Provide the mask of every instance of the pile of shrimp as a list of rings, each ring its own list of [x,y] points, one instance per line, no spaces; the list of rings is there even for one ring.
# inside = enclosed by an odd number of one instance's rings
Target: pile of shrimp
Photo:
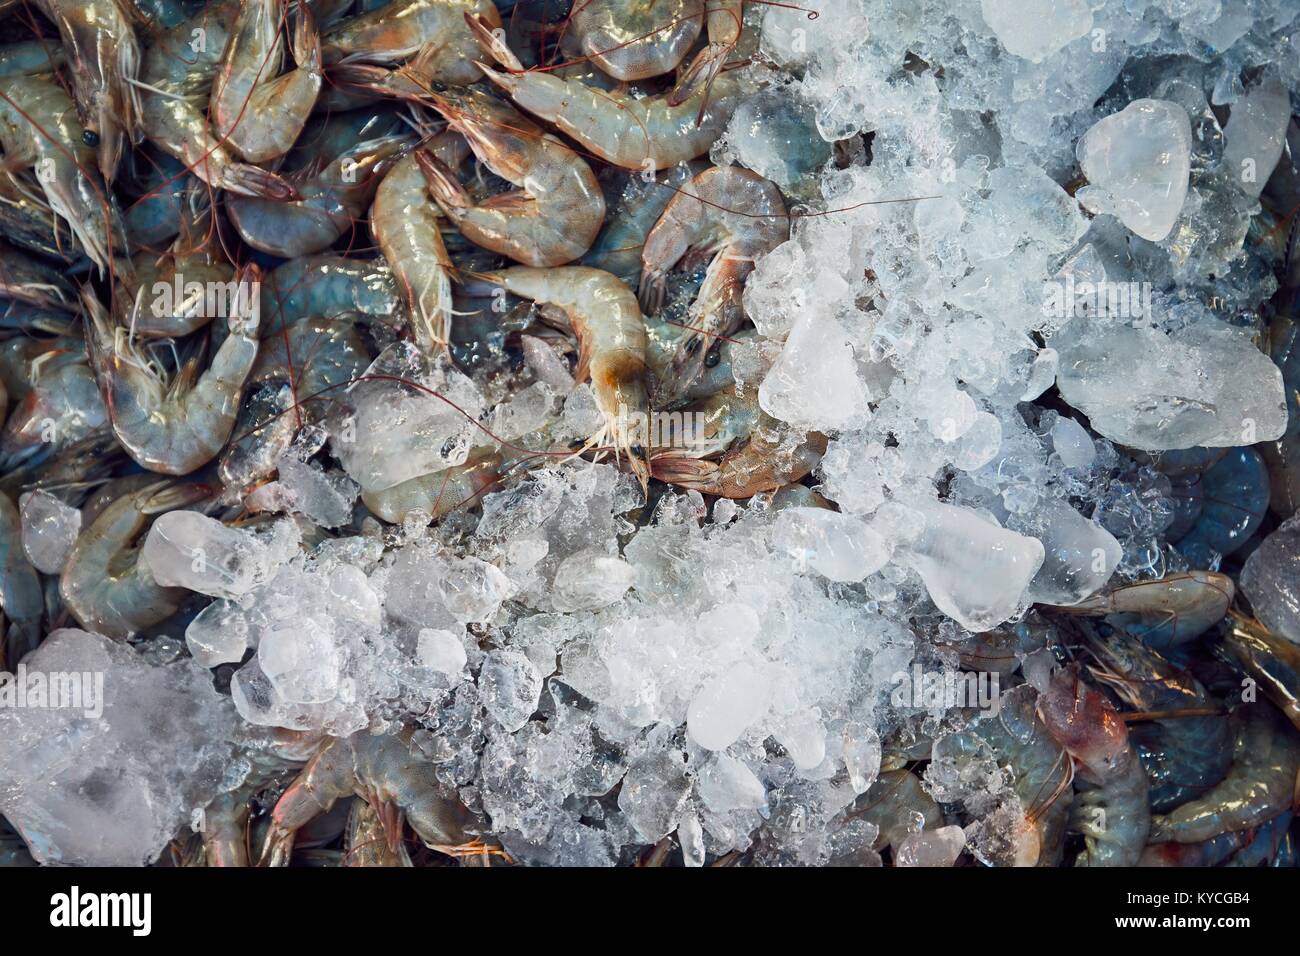
[[[457,456],[424,455],[400,481],[364,481],[353,518],[315,538],[353,534],[366,522],[396,529],[473,517],[484,494],[513,486],[532,470],[581,459],[611,463],[635,477],[646,507],[671,489],[722,499],[835,510],[814,488],[827,437],[770,418],[732,372],[732,358],[755,339],[742,294],[757,261],[787,240],[801,211],[791,195],[750,169],[709,162],[736,106],[779,72],[757,54],[743,0],[579,0],[571,6],[460,0],[23,0],[11,7],[0,46],[0,297],[0,604],[5,614],[0,669],[12,668],[56,627],[75,625],[120,641],[141,642],[203,607],[186,589],[159,585],[139,562],[141,543],[157,516],[187,508],[247,528],[277,511],[270,487],[287,452],[353,415],[368,386],[416,396],[457,375],[502,401],[540,381],[559,391],[588,387],[596,413],[587,432],[501,438],[490,415],[464,412],[473,436]],[[872,826],[873,840],[838,863],[907,865],[943,853],[945,831],[966,826],[970,848],[948,862],[997,865],[1297,865],[1294,814],[1300,765],[1300,655],[1250,615],[1227,572],[1205,569],[1111,588],[1071,608],[1036,607],[1021,621],[946,648],[965,669],[1003,675],[1000,717],[953,730],[907,723],[884,736],[878,776],[833,827]],[[267,764],[209,806],[203,835],[178,837],[163,863],[207,865],[499,865],[513,862],[484,818],[438,781],[412,726],[387,735],[286,733]],[[1220,557],[1268,527],[1268,467],[1250,448],[1159,463],[1184,488],[1247,487],[1223,508],[1208,490],[1196,533]],[[38,491],[80,512],[80,526],[60,567],[36,567],[24,546],[21,508]],[[988,760],[1007,781],[996,838],[976,838],[990,811],[942,782],[943,771]],[[638,866],[703,860],[678,832],[627,857]],[[701,434],[666,436],[649,425],[658,412],[693,413]],[[709,866],[771,861],[760,828],[748,850],[708,856]],[[20,841],[0,825],[0,863],[30,861]],[[375,358],[398,347],[409,358],[399,375]],[[831,161],[865,162],[860,137]],[[1296,269],[1278,297],[1282,316],[1300,279]],[[307,454],[327,463],[333,449],[316,440]],[[1268,464],[1285,484],[1286,461]]]

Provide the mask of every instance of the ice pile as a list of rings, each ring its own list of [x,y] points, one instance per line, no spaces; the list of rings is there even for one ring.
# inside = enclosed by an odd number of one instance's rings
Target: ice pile
[[[123,866],[150,863],[198,809],[231,784],[233,744],[238,725],[230,700],[213,689],[211,674],[184,657],[169,663],[154,662],[133,648],[84,631],[63,628],[50,634],[38,649],[24,659],[15,689],[26,696],[22,705],[0,707],[0,813],[26,837],[31,852],[38,862],[67,865]]]

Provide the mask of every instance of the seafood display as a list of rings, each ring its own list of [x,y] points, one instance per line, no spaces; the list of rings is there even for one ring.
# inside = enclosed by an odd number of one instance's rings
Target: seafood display
[[[35,0],[3,7],[0,57],[0,866],[417,867],[444,866],[1292,867],[1300,865],[1300,312],[1300,4],[1292,0],[808,0]]]

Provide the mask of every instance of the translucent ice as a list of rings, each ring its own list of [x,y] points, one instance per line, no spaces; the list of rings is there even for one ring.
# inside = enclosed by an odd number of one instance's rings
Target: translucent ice
[[[704,748],[711,750],[723,750],[738,739],[746,729],[763,716],[769,705],[770,683],[766,675],[753,665],[742,662],[705,684],[691,701],[687,714],[687,725],[691,738]]]
[[[217,597],[236,598],[269,579],[277,568],[297,552],[301,536],[291,521],[276,522],[265,535],[229,526],[193,511],[173,511],[159,516],[151,527],[143,548],[142,558],[159,584],[176,586]]]
[[[417,658],[420,664],[445,675],[456,676],[462,672],[467,662],[467,656],[462,640],[450,631],[439,629],[422,629],[418,636]]]
[[[686,777],[684,761],[679,753],[664,751],[654,751],[633,762],[623,780],[618,799],[618,805],[644,842],[654,843],[675,829],[690,792],[691,783]]]
[[[1240,586],[1260,622],[1274,632],[1300,645],[1300,517],[1293,517],[1268,536],[1247,560],[1240,576]]]
[[[1095,124],[1080,138],[1077,149],[1078,160],[1089,185],[1079,190],[1076,197],[1091,211],[1112,213],[1137,235],[1156,242],[1167,237],[1186,199],[1190,172],[1191,126],[1185,109],[1172,102],[1142,98]]]
[[[57,574],[61,572],[80,531],[82,520],[81,512],[48,492],[39,490],[20,495],[18,502],[21,520],[23,549],[33,566],[44,574]]]
[[[1012,617],[1020,607],[1027,587],[1044,562],[1044,547],[1038,540],[1004,529],[971,510],[936,502],[916,504],[925,526],[915,541],[902,547],[903,560],[919,574],[936,606],[971,631],[983,631]]]
[[[151,664],[132,647],[78,629],[56,629],[24,662],[28,674],[63,675],[81,685],[80,700],[56,707],[0,707],[0,813],[21,832],[36,860],[47,865],[136,866],[153,862],[194,813],[217,793],[230,762],[235,723],[231,703],[213,688],[210,675],[185,658],[166,665]],[[92,705],[96,690],[103,692],[98,704]]]
[[[843,330],[834,318],[816,318],[814,313],[805,313],[794,325],[776,362],[763,380],[759,394],[760,405],[768,414],[796,426],[822,429],[846,427],[867,413],[867,402],[870,396],[857,370],[853,351]]]
[[[1059,605],[1072,605],[1099,591],[1108,581],[1121,561],[1123,549],[1113,535],[1094,522],[1086,519],[1066,503],[1045,498],[1029,519],[1029,528],[1042,543],[1045,551],[1043,564],[1030,585],[1029,596],[1033,601]]]
[[[1085,34],[1092,28],[1093,13],[1085,0],[981,0],[981,10],[985,21],[1010,53],[1037,63],[1066,46],[1071,41]]]
[[[1070,418],[1061,416],[1054,424],[1051,430],[1054,451],[1061,457],[1062,463],[1066,468],[1083,468],[1091,464],[1096,454],[1092,439],[1082,425]]]
[[[932,830],[927,830],[914,833],[905,838],[896,850],[895,865],[902,867],[949,867],[955,864],[966,844],[966,835],[960,826],[951,825]]]
[[[881,568],[890,558],[890,549],[885,539],[859,518],[820,508],[795,507],[783,510],[778,516],[773,536],[774,543],[792,556],[798,566],[807,566],[831,580],[850,583],[860,581]]]
[[[483,665],[479,680],[485,708],[496,718],[507,731],[516,731],[523,727],[537,708],[542,688],[542,679],[528,656],[513,650],[490,651]]]
[[[568,557],[559,566],[555,574],[553,600],[557,610],[568,611],[597,609],[618,601],[635,582],[635,571],[627,562],[618,557],[609,555],[600,549],[586,549]]]
[[[1223,157],[1223,164],[1226,174],[1237,183],[1246,196],[1253,199],[1259,196],[1281,157],[1291,113],[1290,97],[1286,88],[1276,75],[1268,74],[1262,82],[1233,104],[1224,135],[1226,142]]]

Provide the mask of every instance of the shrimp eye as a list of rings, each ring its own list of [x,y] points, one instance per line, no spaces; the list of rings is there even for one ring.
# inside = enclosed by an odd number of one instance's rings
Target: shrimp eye
[[[95,131],[87,129],[83,131],[82,138],[85,145],[92,148],[97,147],[100,140],[99,136]]]
[[[720,363],[720,351],[712,350],[706,354],[704,363],[707,368],[714,368]]]
[[[689,355],[694,356],[700,349],[703,343],[703,339],[699,337],[694,337],[686,344],[686,350]]]
[[[645,457],[645,448],[639,444],[630,446],[629,450],[631,455],[636,458],[641,459]]]

